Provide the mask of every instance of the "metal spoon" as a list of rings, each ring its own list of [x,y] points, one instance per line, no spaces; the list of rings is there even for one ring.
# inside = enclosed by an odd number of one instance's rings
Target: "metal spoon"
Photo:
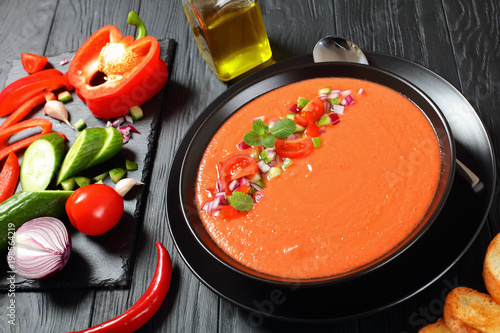
[[[358,63],[369,65],[367,58],[358,46],[353,43],[353,42],[342,37],[334,36],[326,36],[319,41],[315,46],[313,50],[313,56],[314,62],[340,62],[338,61]],[[467,167],[456,158],[457,173],[463,177],[471,187],[474,192],[479,192],[483,189],[484,185],[476,175]]]

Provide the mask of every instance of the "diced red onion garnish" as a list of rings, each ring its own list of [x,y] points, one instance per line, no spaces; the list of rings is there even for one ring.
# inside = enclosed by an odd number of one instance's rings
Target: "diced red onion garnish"
[[[363,87],[362,89],[361,87],[358,92],[358,95],[362,95],[364,91]]]
[[[350,106],[351,105],[355,102],[352,96],[351,95],[347,95],[349,96],[346,96],[345,100],[346,102],[346,106]]]
[[[259,168],[262,173],[266,173],[272,168],[262,160],[261,160],[257,162],[257,164]]]
[[[29,279],[37,280],[49,277],[57,273],[66,265],[71,253],[71,243],[69,234],[65,226],[60,220],[50,217],[41,217],[29,221],[25,223],[14,233],[13,244],[9,251],[7,258],[10,269],[20,276]]]
[[[329,115],[329,116],[332,122],[332,125],[337,124],[339,121],[340,123],[340,118],[338,114],[334,113],[330,114]]]
[[[272,121],[269,121],[268,127],[270,127],[270,128],[277,122],[274,120],[270,120]]]
[[[343,91],[342,92],[341,90],[340,95],[345,98],[346,97],[351,94],[351,90],[345,90]]]
[[[134,121],[131,115],[129,114],[127,114],[123,117],[125,117],[125,121],[129,123],[134,123]]]
[[[60,65],[65,65],[69,62],[67,58],[63,58],[65,59],[60,60]]]
[[[124,118],[122,117],[120,117],[118,118],[112,122],[112,126],[118,129],[120,125],[124,122]]]
[[[332,111],[337,114],[343,115],[344,113],[344,106],[340,105],[332,105]]]
[[[251,186],[257,191],[262,191],[263,189],[261,186],[255,183],[250,183]]]
[[[330,102],[327,100],[325,100],[324,103],[324,110],[329,110],[330,106]]]
[[[345,106],[347,105],[347,103],[346,99],[343,99],[340,103],[340,105]]]
[[[239,179],[240,183],[239,182],[239,186],[248,185],[250,184],[250,181],[247,179],[249,178],[243,177]]]
[[[320,134],[322,134],[326,133],[326,129],[323,125],[320,129]]]
[[[218,198],[220,200],[220,204],[222,205],[226,205],[227,203],[226,196],[225,192],[218,192],[220,193],[216,193],[215,198]]]
[[[233,180],[229,185],[228,187],[230,191],[234,191],[239,185],[240,184],[239,180]]]
[[[296,134],[292,134],[288,136],[287,139],[288,140],[293,140],[298,139],[299,136]]]
[[[140,134],[140,132],[133,126],[129,124],[127,125],[119,128],[122,129],[127,129],[131,131],[129,132]]]
[[[328,96],[326,93],[320,93],[318,97],[322,100],[324,101],[327,100]]]
[[[269,148],[266,153],[267,157],[272,160],[273,159],[275,158],[276,154],[276,153],[275,149]]]
[[[332,99],[337,98],[340,96],[340,91],[338,90],[332,90],[328,95],[328,99]]]
[[[221,179],[218,179],[216,185],[216,192],[223,192],[225,190]]]
[[[264,199],[264,194],[260,191],[258,191],[254,193],[254,197],[253,197],[255,202],[257,202],[261,200],[263,197]]]
[[[264,122],[265,122],[265,116],[260,116],[255,118],[254,117],[253,121],[260,120]]]
[[[129,140],[131,136],[131,132],[140,134],[140,132],[131,125],[127,125],[127,126],[118,127],[117,129],[119,130],[123,137],[123,144],[127,143]]]
[[[212,213],[221,209],[222,207],[222,201],[221,196],[216,196],[213,201],[208,202],[203,206],[203,210],[204,210],[208,213]]]
[[[295,104],[291,107],[290,107],[289,111],[295,113],[299,113],[300,111],[300,109],[299,109],[297,104]]]
[[[250,146],[243,141],[241,142],[237,145],[237,148],[240,150],[245,150],[251,148],[251,146]]]
[[[107,121],[106,126],[106,127],[110,127],[113,126],[112,122],[111,121]]]

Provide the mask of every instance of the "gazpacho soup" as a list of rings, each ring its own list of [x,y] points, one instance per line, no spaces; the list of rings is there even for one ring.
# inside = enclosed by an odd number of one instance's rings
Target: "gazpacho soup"
[[[302,279],[326,277],[348,272],[368,264],[392,250],[414,230],[428,210],[435,195],[441,172],[441,148],[433,128],[421,110],[404,96],[382,85],[362,80],[347,78],[316,78],[302,81],[278,88],[254,99],[231,116],[221,127],[210,141],[200,163],[196,181],[196,202],[202,222],[210,236],[223,251],[240,263],[259,272],[283,278]]]

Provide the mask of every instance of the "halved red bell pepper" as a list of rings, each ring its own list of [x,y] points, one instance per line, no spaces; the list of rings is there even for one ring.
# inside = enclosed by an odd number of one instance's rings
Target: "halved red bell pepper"
[[[72,90],[73,88],[65,76],[60,71],[53,69],[46,69],[19,79],[6,86],[0,93],[0,117],[2,117],[10,114],[20,107],[25,102],[38,93],[45,90],[50,91],[65,87],[69,90]]]
[[[131,36],[123,37],[120,31],[115,26],[109,25],[98,29],[78,50],[71,61],[67,75],[70,82],[75,88],[77,95],[85,102],[92,113],[97,117],[106,119],[115,118],[128,113],[130,107],[141,105],[159,92],[167,82],[168,74],[167,66],[163,60],[159,58],[160,48],[157,38],[147,36],[136,40]],[[103,82],[93,83],[94,78],[101,72],[105,77]]]

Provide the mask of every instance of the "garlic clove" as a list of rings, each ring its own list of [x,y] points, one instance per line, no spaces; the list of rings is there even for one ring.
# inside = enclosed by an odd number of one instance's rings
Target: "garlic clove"
[[[138,185],[143,185],[144,183],[135,180],[131,178],[125,178],[118,181],[115,187],[115,189],[121,196],[125,196],[130,190],[133,186]]]
[[[43,110],[43,114],[62,121],[64,122],[73,129],[75,128],[69,123],[68,118],[68,112],[64,104],[61,102],[57,100],[51,100],[46,103]]]

